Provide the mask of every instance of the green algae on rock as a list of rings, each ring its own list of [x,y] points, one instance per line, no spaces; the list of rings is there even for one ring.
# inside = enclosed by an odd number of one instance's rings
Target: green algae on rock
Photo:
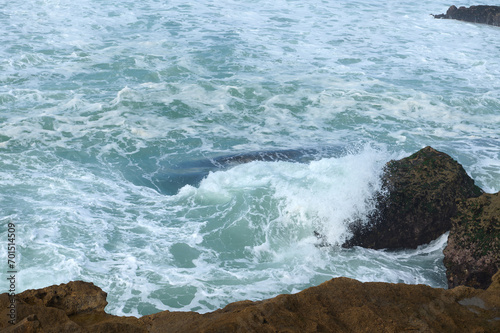
[[[476,198],[472,198],[462,201],[458,209],[457,215],[452,220],[452,226],[447,246],[444,251],[444,263],[447,269],[448,286],[451,288],[461,285],[485,289],[491,284],[491,278],[500,267],[500,192],[495,194],[484,194]]]
[[[344,247],[360,246],[368,248],[379,249],[385,248],[389,249],[412,248],[428,243],[451,229],[451,218],[456,214],[457,208],[456,201],[478,196],[484,193],[467,174],[461,165],[449,156],[430,147],[426,147],[406,158],[400,160],[388,162],[383,178],[383,192],[378,195],[376,209],[368,218],[368,223],[359,221],[351,225],[352,238],[344,243]]]

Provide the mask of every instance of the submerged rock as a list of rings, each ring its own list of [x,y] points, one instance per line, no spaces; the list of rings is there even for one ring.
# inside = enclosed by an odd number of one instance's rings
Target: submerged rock
[[[379,249],[385,248],[389,249],[412,248],[428,243],[451,229],[451,219],[457,212],[457,201],[481,195],[482,191],[467,174],[462,166],[445,153],[439,152],[429,146],[410,156],[400,160],[387,163],[383,179],[383,185],[384,193],[378,195],[376,209],[369,217],[367,222],[358,221],[351,224],[350,228],[353,236],[342,245],[346,247],[359,246],[366,248]]]
[[[500,6],[491,6],[485,5],[471,6],[468,8],[462,6],[458,8],[453,5],[447,10],[446,14],[432,15],[436,18],[443,19],[453,19],[470,22],[487,24],[496,26],[500,26]]]
[[[24,292],[16,296],[17,322],[11,325],[5,320],[0,321],[0,331],[5,332],[90,332],[124,333],[129,332],[229,332],[400,332],[407,331],[430,332],[497,332],[500,327],[500,273],[496,273],[491,286],[486,291],[463,287],[450,290],[436,289],[423,285],[392,284],[376,282],[364,283],[348,278],[336,278],[293,295],[280,295],[271,299],[257,302],[247,301],[236,302],[214,312],[203,314],[192,312],[163,312],[139,318],[112,316],[102,310],[104,292],[90,283],[77,282]],[[3,293],[0,297],[1,317],[7,318],[9,296]],[[81,309],[71,304],[80,303],[90,305]],[[60,295],[56,303],[52,303],[54,295]],[[72,288],[77,283],[79,288]]]
[[[162,166],[158,173],[153,176],[151,180],[147,180],[143,177],[135,178],[131,180],[137,185],[147,186],[159,191],[164,194],[171,195],[177,194],[180,189],[187,185],[198,186],[203,179],[211,172],[222,171],[227,170],[238,165],[256,161],[273,162],[283,161],[290,162],[306,163],[324,157],[338,156],[344,151],[344,147],[338,146],[331,146],[318,149],[307,148],[257,151],[222,155],[184,161],[178,164]]]
[[[477,198],[473,198],[463,201],[459,206],[458,212],[453,222],[449,237],[447,246],[444,251],[444,263],[447,269],[448,286],[452,288],[461,285],[485,289],[491,284],[491,279],[500,267],[500,192],[495,194],[484,194]]]

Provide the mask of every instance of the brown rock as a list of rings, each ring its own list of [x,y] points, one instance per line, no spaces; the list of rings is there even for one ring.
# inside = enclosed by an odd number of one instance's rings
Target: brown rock
[[[451,219],[455,214],[457,210],[456,200],[476,197],[482,194],[482,190],[474,185],[474,181],[468,176],[463,167],[449,156],[430,147],[427,147],[408,157],[397,161],[391,161],[386,165],[386,169],[383,179],[383,188],[385,192],[380,194],[378,198],[375,212],[368,217],[368,222],[363,223],[359,221],[351,225],[352,237],[343,245],[344,247],[359,246],[376,249],[382,249],[415,248],[420,245],[428,243],[451,229]]]
[[[119,317],[106,314],[98,307],[91,311],[89,307],[82,313],[52,307],[50,302],[37,302],[37,305],[28,305],[23,301],[30,295],[44,293],[46,288],[36,291],[28,291],[18,295],[18,307],[19,311],[17,324],[13,325],[0,321],[2,332],[165,332],[231,332],[415,332],[497,332],[500,328],[500,272],[494,276],[492,285],[486,291],[461,286],[450,290],[435,289],[428,286],[381,283],[363,283],[349,278],[336,278],[293,295],[280,295],[271,299],[257,302],[245,301],[233,303],[220,310],[205,314],[190,312],[172,312],[166,311],[140,318]],[[82,285],[76,293],[66,294],[73,301],[58,303],[70,305],[81,296],[83,302],[89,302],[89,297],[85,293],[87,289]],[[8,303],[8,295],[3,293],[0,297],[0,306],[4,309]],[[55,292],[66,285],[48,287]],[[89,283],[88,290],[95,290],[96,287]],[[70,317],[65,313],[73,313]]]
[[[492,277],[500,267],[500,193],[494,194],[484,194],[477,198],[473,198],[463,201],[459,206],[457,215],[454,219],[447,246],[444,251],[444,263],[447,269],[448,286],[451,288],[461,285],[485,289],[490,285]]]
[[[70,316],[77,313],[83,313],[97,311],[103,311],[108,302],[106,300],[107,294],[95,285],[80,281],[74,281],[68,283],[49,287],[39,290],[29,290],[22,293],[23,297],[19,300],[28,305],[35,306],[42,306],[64,310],[66,315]]]
[[[92,327],[88,325],[97,321],[102,322],[102,327],[109,326],[131,326],[135,329],[121,329],[120,332],[142,332],[134,322],[139,320],[135,318],[121,318],[118,324],[112,321],[118,317],[109,315],[104,312],[107,294],[99,288],[91,283],[80,281],[74,281],[68,283],[36,290],[28,290],[15,296],[16,326],[8,323],[10,313],[11,297],[6,293],[0,295],[0,318],[8,318],[0,321],[0,332],[55,332],[106,332],[99,329],[89,331],[85,326]]]

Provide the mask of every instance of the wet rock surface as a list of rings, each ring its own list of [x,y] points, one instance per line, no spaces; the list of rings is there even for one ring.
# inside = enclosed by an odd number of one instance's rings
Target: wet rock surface
[[[245,301],[233,303],[220,310],[204,314],[192,312],[172,312],[166,311],[139,318],[108,315],[103,310],[105,293],[91,283],[77,282],[24,292],[16,296],[17,321],[14,326],[3,319],[0,323],[1,332],[193,332],[380,332],[403,332],[408,331],[431,332],[497,332],[500,327],[500,273],[496,273],[490,287],[486,290],[460,287],[449,290],[435,289],[428,286],[381,283],[364,283],[348,278],[336,278],[293,295],[280,295],[271,299],[257,302]],[[6,317],[6,307],[9,303],[8,294],[1,294],[0,301],[2,319]],[[49,302],[48,294],[61,295],[56,303]],[[70,294],[65,291],[75,284],[79,284]],[[86,307],[74,306],[81,303]]]
[[[456,216],[453,220],[453,224],[450,233],[447,246],[444,251],[444,263],[447,269],[448,286],[452,288],[461,285],[485,289],[490,285],[492,277],[500,267],[500,193],[490,194],[485,193],[479,197],[466,200],[461,203]]]
[[[457,7],[453,5],[447,10],[446,14],[432,15],[436,18],[441,19],[453,19],[470,22],[486,24],[496,26],[500,26],[500,6],[494,6],[482,5],[466,7]]]
[[[413,248],[430,242],[451,229],[451,218],[457,213],[457,201],[481,195],[482,191],[467,174],[461,165],[449,156],[430,147],[427,147],[408,157],[387,163],[383,179],[383,192],[378,197],[375,211],[367,217],[367,221],[356,221],[350,225],[353,236],[342,245],[346,247],[358,246],[375,249],[390,249]]]

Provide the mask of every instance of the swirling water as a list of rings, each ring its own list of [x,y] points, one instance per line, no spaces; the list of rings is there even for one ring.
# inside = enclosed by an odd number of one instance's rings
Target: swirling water
[[[295,292],[337,276],[347,276],[363,281],[422,283],[437,287],[446,287],[442,257],[447,235],[417,250],[392,252],[319,246],[314,231],[320,231],[332,245],[348,237],[347,223],[372,209],[371,195],[378,189],[380,172],[387,160],[404,157],[429,144],[455,158],[486,192],[500,191],[500,28],[433,18],[428,14],[445,12],[450,4],[443,1],[296,1],[230,0],[185,2],[177,0],[51,0],[25,1],[13,0],[0,5],[0,193],[1,238],[6,239],[8,221],[17,224],[18,291],[77,280],[92,281],[108,293],[108,313],[140,316],[164,310],[211,311],[236,300],[269,298],[281,293]],[[2,242],[2,262],[7,259],[6,240]]]

